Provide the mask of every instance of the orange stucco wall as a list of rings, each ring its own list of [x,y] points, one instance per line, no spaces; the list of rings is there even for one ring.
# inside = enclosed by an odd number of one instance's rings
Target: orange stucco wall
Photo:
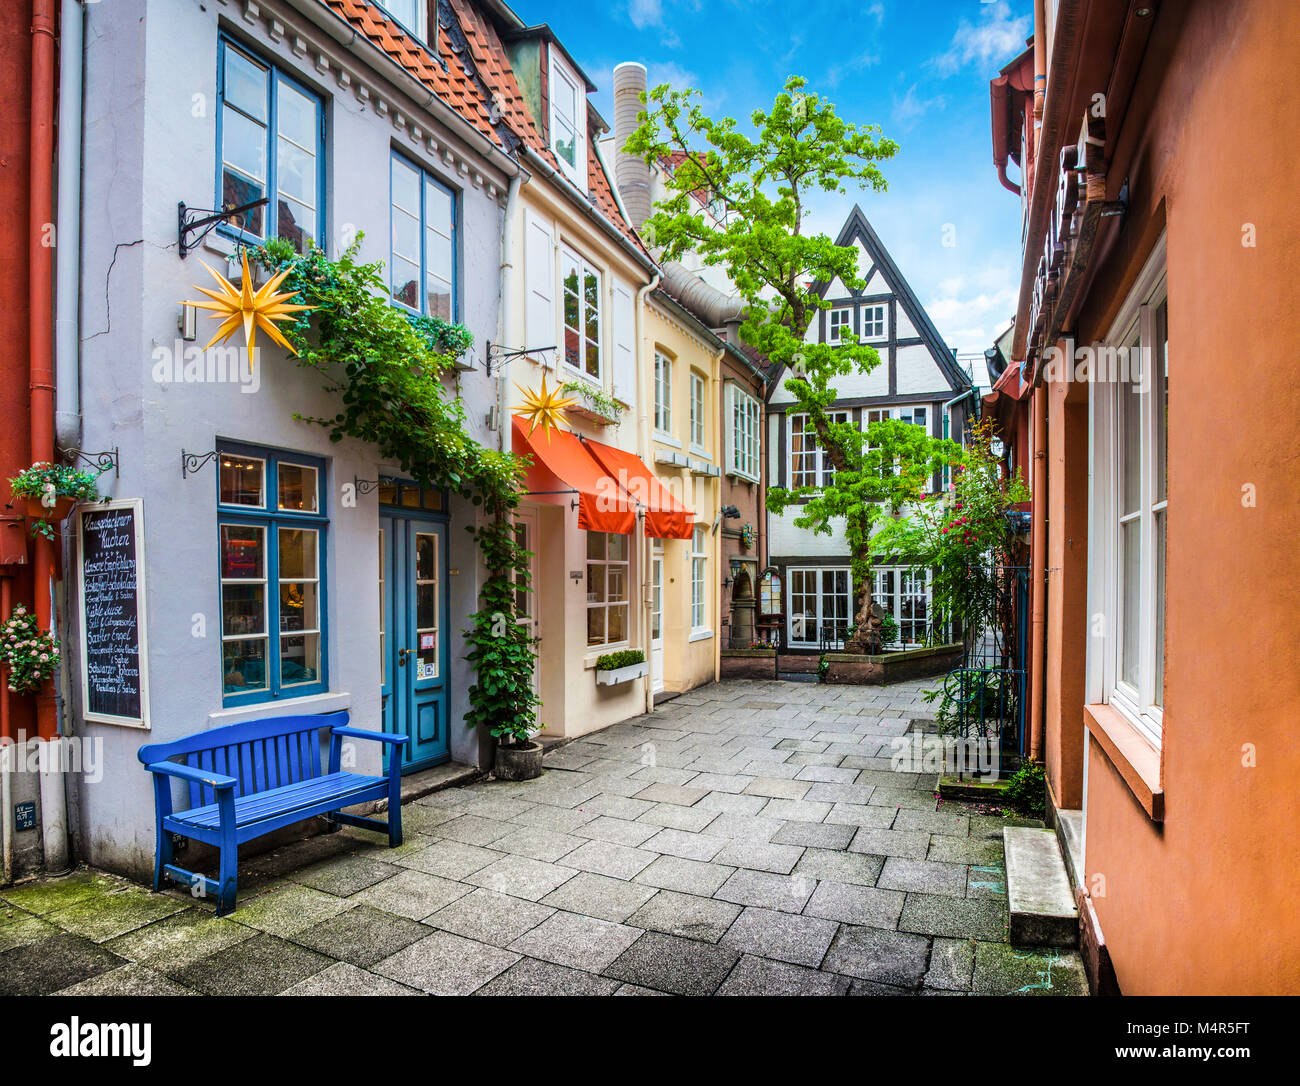
[[[1102,337],[1163,224],[1167,230],[1170,368],[1166,690],[1161,774],[1166,813],[1162,825],[1151,821],[1097,743],[1091,744],[1088,769],[1086,874],[1120,987],[1126,993],[1300,993],[1300,641],[1300,381],[1296,150],[1300,129],[1300,85],[1293,77],[1300,8],[1293,0],[1259,0],[1230,4],[1200,2],[1162,5],[1112,161],[1111,180],[1131,179],[1131,212],[1097,275],[1078,323],[1080,343]],[[1086,620],[1081,586],[1049,614],[1049,669],[1071,670],[1067,634]],[[1070,693],[1075,709],[1046,722],[1068,747],[1079,695]],[[1086,455],[1086,429],[1068,428],[1065,455]],[[1257,243],[1243,247],[1245,224],[1253,224]]]

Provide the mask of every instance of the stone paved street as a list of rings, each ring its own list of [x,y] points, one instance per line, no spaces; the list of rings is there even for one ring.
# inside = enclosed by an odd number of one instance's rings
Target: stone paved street
[[[347,830],[279,851],[306,865],[275,875],[275,854],[241,864],[239,908],[226,920],[176,890],[156,896],[122,880],[86,870],[64,880],[18,886],[0,896],[0,994],[557,994],[1087,994],[1081,964],[1074,950],[1021,950],[1009,946],[1001,832],[1006,819],[936,801],[934,776],[890,771],[890,741],[930,714],[917,683],[881,688],[747,681],[706,686],[667,703],[656,712],[562,746],[549,754],[543,779],[519,784],[486,781],[433,794],[404,808],[406,842],[389,851],[375,834]]]

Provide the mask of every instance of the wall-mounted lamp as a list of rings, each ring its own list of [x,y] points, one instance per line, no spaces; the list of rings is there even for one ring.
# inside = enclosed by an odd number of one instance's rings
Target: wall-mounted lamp
[[[721,513],[725,519],[740,519],[741,514],[737,506],[734,505],[722,506]]]
[[[191,342],[197,339],[197,320],[198,316],[197,309],[193,304],[182,303],[178,317],[178,330],[183,341]]]

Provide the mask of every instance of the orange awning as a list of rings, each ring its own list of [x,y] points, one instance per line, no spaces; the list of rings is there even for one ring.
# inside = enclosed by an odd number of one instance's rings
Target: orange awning
[[[628,534],[635,530],[635,503],[614,481],[575,435],[561,431],[537,429],[530,435],[517,415],[513,420],[513,449],[516,454],[531,456],[533,463],[528,470],[525,484],[532,495],[560,497],[573,492],[578,498],[579,526],[582,530]]]
[[[623,491],[629,495],[645,513],[645,534],[651,538],[670,539],[691,539],[693,532],[693,514],[681,504],[657,478],[647,465],[635,454],[591,440],[584,440],[583,444]]]

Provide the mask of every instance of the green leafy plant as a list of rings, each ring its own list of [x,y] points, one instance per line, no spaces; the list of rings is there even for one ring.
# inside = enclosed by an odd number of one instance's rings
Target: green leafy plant
[[[35,616],[20,604],[15,606],[10,616],[0,627],[0,662],[8,667],[8,687],[16,693],[26,693],[38,691],[48,679],[54,675],[59,665],[60,647],[52,633],[39,627]]]
[[[851,337],[831,343],[808,342],[807,330],[829,304],[807,285],[841,281],[850,292],[864,289],[855,246],[837,246],[827,235],[804,233],[810,204],[845,190],[846,181],[881,192],[888,186],[877,164],[894,156],[898,144],[880,137],[880,127],[845,122],[830,102],[806,90],[806,79],[791,77],[769,111],[755,110],[748,119],[757,135],[747,136],[732,117],[716,120],[705,115],[695,93],[660,85],[647,94],[641,124],[624,149],[655,165],[671,158],[675,167],[663,176],[670,193],[647,222],[646,237],[666,260],[678,260],[692,251],[708,266],[723,266],[748,308],[740,336],[785,372],[784,386],[796,400],[790,411],[805,414],[834,477],[815,486],[768,489],[768,508],[776,514],[796,505],[795,525],[818,534],[841,534],[849,550],[852,575],[854,628],[845,651],[864,654],[879,647],[878,625],[871,612],[871,536],[877,522],[920,494],[927,480],[957,453],[954,443],[931,438],[923,429],[893,419],[871,425],[869,434],[850,422],[835,422],[836,382],[843,377],[872,371],[881,362],[876,349]],[[721,220],[699,214],[696,194],[703,192],[723,210]]]
[[[38,462],[9,479],[14,498],[39,501],[45,509],[53,510],[59,498],[67,498],[76,501],[94,501],[100,498],[97,485],[98,474],[48,462]],[[47,519],[33,520],[31,529],[33,534],[40,534],[50,539],[54,539],[54,529]]]
[[[880,636],[881,646],[889,646],[898,643],[900,636],[900,627],[893,615],[887,613],[881,618]]]
[[[563,385],[561,391],[566,394],[581,397],[594,412],[615,423],[620,420],[623,408],[614,398],[587,381],[570,381]]]
[[[467,659],[477,668],[477,678],[469,693],[468,726],[483,728],[508,745],[527,743],[535,728],[537,700],[532,685],[537,650],[518,614],[518,591],[531,591],[527,553],[516,540],[515,521],[525,463],[512,455],[479,445],[467,433],[465,409],[453,386],[456,358],[473,344],[468,330],[433,317],[414,317],[390,303],[384,265],[357,262],[361,236],[334,261],[314,246],[300,255],[288,241],[276,238],[249,254],[269,271],[289,270],[281,287],[311,309],[281,329],[298,354],[297,365],[316,371],[325,387],[336,395],[342,409],[332,417],[294,416],[326,428],[335,443],[349,437],[373,444],[382,458],[397,464],[404,474],[423,487],[452,489],[482,509],[478,524],[469,527],[488,570],[475,613],[470,618]]]
[[[932,569],[932,610],[937,627],[960,623],[968,650],[981,633],[1004,623],[998,607],[1008,599],[1002,579],[1011,556],[1012,534],[1006,515],[1013,505],[1029,500],[1030,494],[1019,475],[1004,479],[999,458],[992,452],[997,436],[992,420],[983,418],[972,427],[969,443],[956,464],[948,491],[931,497],[885,525],[870,542],[875,554],[908,554],[916,570]]]
[[[824,653],[819,658],[817,673],[820,682],[825,682],[831,666],[829,659]]]
[[[1010,778],[1005,794],[1006,799],[1020,811],[1028,816],[1041,818],[1045,814],[1046,792],[1046,781],[1043,767],[1035,762],[1025,762],[1019,770]]]
[[[600,671],[611,671],[642,664],[646,661],[645,653],[638,649],[629,649],[602,655],[597,659],[596,668]]]

